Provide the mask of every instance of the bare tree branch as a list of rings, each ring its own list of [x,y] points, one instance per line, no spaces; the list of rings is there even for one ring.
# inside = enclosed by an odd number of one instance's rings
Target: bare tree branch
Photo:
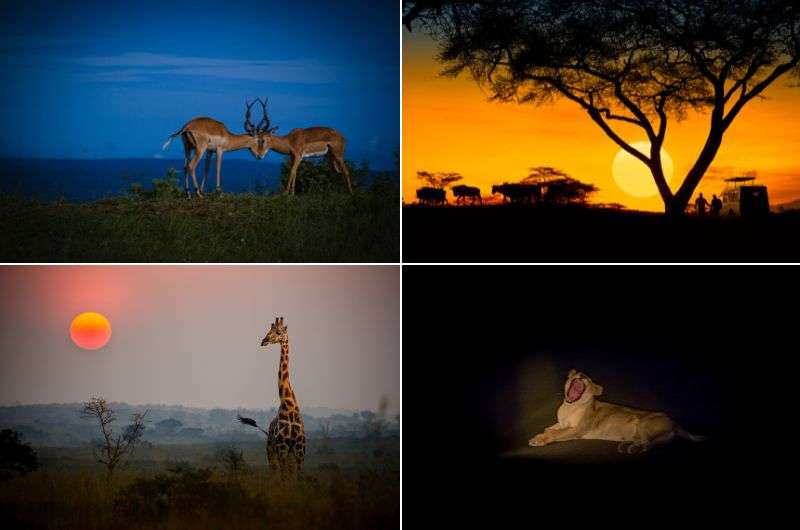
[[[80,412],[82,417],[88,419],[94,419],[98,421],[103,438],[94,448],[96,460],[106,466],[107,478],[111,478],[115,469],[125,457],[132,455],[136,447],[143,437],[145,426],[145,419],[149,411],[142,413],[133,413],[130,419],[131,423],[123,430],[122,434],[115,434],[111,425],[117,419],[114,411],[103,397],[91,396],[89,400],[84,403]]]

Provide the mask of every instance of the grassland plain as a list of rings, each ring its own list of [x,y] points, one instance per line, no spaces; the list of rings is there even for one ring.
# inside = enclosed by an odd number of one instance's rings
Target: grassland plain
[[[87,203],[30,200],[8,195],[0,197],[0,222],[4,228],[0,234],[0,262],[51,262],[395,262],[399,260],[399,189],[395,184],[377,183],[368,188],[356,189],[353,194],[340,192],[307,194],[295,196],[253,194],[209,195],[200,200],[191,200],[171,194],[155,197],[147,197],[134,194]]]
[[[408,262],[464,261],[468,262],[567,261],[746,261],[750,262],[795,261],[800,257],[800,248],[795,241],[800,230],[800,211],[773,213],[762,219],[699,218],[690,214],[681,218],[670,218],[663,214],[576,205],[506,205],[432,207],[408,205],[403,208],[403,258]]]
[[[399,528],[399,437],[388,437],[377,441],[334,439],[323,448],[311,441],[303,475],[297,480],[283,482],[265,468],[263,443],[241,444],[246,465],[240,472],[227,469],[215,456],[217,448],[211,445],[169,445],[138,448],[130,464],[107,481],[100,466],[94,463],[88,448],[39,448],[43,469],[0,483],[0,527],[20,529],[94,529],[119,528],[142,529],[328,529],[349,528],[358,529]]]

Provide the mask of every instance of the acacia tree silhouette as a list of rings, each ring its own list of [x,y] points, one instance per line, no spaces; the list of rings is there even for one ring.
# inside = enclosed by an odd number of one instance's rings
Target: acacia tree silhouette
[[[458,181],[463,179],[463,176],[456,172],[439,172],[435,173],[422,170],[417,172],[417,177],[425,182],[434,188],[440,189],[444,189]]]
[[[610,139],[649,168],[668,213],[682,214],[697,186],[719,150],[725,133],[746,104],[760,96],[767,87],[788,72],[797,73],[800,60],[800,5],[794,0],[573,0],[404,1],[404,22],[409,28],[418,23],[441,45],[438,60],[445,65],[444,75],[456,76],[466,71],[492,94],[493,100],[541,103],[563,97],[581,106]],[[682,120],[689,110],[710,113],[707,136],[697,157],[674,194],[665,180],[660,155],[670,118]],[[640,153],[623,138],[617,124],[636,127],[645,134],[651,146],[649,153]]]
[[[589,195],[598,191],[598,188],[592,184],[582,182],[570,176],[565,172],[555,168],[547,166],[539,166],[530,168],[530,174],[519,182],[522,184],[530,184],[544,186],[546,189],[543,199],[547,202],[564,203],[570,203],[574,202],[583,203],[587,201]]]

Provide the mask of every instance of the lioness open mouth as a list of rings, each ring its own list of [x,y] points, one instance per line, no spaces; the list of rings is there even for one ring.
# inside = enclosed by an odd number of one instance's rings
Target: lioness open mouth
[[[578,378],[572,379],[572,381],[567,391],[566,400],[568,403],[572,403],[580,399],[582,395],[585,390],[586,386],[582,379]]]

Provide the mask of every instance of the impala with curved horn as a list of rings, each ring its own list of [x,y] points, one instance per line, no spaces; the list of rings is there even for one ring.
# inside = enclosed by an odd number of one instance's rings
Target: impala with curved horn
[[[197,196],[202,197],[206,179],[208,175],[212,156],[216,153],[216,190],[221,192],[221,164],[223,152],[234,151],[248,148],[256,159],[264,158],[268,149],[265,133],[269,123],[265,108],[262,104],[264,115],[258,126],[254,126],[251,121],[251,108],[259,99],[250,103],[246,103],[245,120],[244,127],[246,134],[234,134],[228,131],[224,124],[211,118],[205,117],[195,118],[188,122],[178,131],[170,136],[161,149],[166,149],[174,138],[180,134],[183,142],[185,158],[184,168],[185,176],[185,189],[187,196],[191,197],[189,190],[188,177],[190,172]],[[204,153],[206,154],[205,169],[202,184],[198,187],[195,169]]]
[[[328,161],[333,171],[340,174],[346,183],[348,189],[352,194],[352,187],[349,172],[344,160],[345,139],[336,129],[325,127],[295,128],[283,136],[273,134],[278,127],[270,127],[270,122],[266,108],[266,100],[262,102],[259,98],[266,123],[263,129],[266,141],[267,151],[271,148],[277,152],[291,157],[291,170],[285,193],[294,194],[297,169],[303,158],[327,155]]]

